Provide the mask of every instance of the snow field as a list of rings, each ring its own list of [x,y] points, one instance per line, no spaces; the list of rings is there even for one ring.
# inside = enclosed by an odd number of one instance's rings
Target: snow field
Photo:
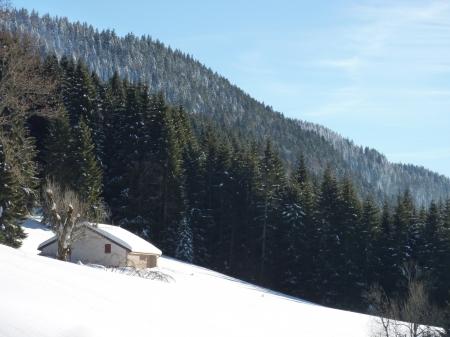
[[[176,282],[169,283],[135,277],[37,256],[33,252],[44,235],[38,228],[32,228],[21,251],[0,245],[0,337],[7,337],[61,337],[94,337],[185,336],[205,337],[218,336],[249,336],[362,337],[371,335],[373,318],[369,316],[331,309],[276,294],[267,290],[206,269],[163,257],[159,261],[159,270],[173,277]]]

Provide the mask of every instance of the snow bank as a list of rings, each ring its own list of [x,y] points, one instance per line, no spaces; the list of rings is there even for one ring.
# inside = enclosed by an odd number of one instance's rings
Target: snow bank
[[[177,283],[167,283],[113,273],[33,255],[0,245],[0,265],[2,266],[0,284],[0,336],[8,337],[31,336],[37,337],[60,336],[192,336],[200,337],[221,336],[333,336],[358,337],[369,336],[370,317],[295,301],[272,294],[251,290],[239,283],[206,274],[197,275],[195,266],[190,274],[185,274],[187,266],[182,266],[183,273],[174,273]],[[176,262],[170,261],[173,268]]]
[[[211,337],[230,336],[255,336],[362,337],[371,335],[373,317],[327,308],[280,295],[203,268],[162,257],[158,269],[172,276],[175,281],[170,283],[119,274],[75,264],[62,262],[0,245],[0,337],[97,336],[101,337],[180,336]]]

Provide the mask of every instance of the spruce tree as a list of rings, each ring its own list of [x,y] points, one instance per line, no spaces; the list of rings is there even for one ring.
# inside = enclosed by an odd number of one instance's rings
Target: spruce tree
[[[305,184],[309,182],[309,173],[306,167],[305,159],[303,155],[301,155],[295,172],[293,176],[294,183],[299,184],[297,185],[301,187]]]
[[[75,132],[75,154],[74,152],[75,163],[78,169],[77,185],[76,188],[83,200],[92,208],[90,215],[94,221],[102,217],[102,182],[103,174],[96,155],[94,143],[92,137],[92,133],[83,116],[81,117]]]
[[[204,225],[203,229],[205,245],[208,260],[207,261],[208,265],[213,266],[220,263],[220,259],[216,257],[217,250],[216,243],[220,235],[220,225],[216,223],[218,209],[220,206],[220,196],[223,185],[222,176],[218,170],[223,172],[224,167],[220,168],[219,162],[218,164],[220,141],[210,125],[203,132],[200,137],[200,142],[201,150],[204,154],[203,170],[204,178],[203,204],[202,207],[204,219],[203,223]],[[230,163],[221,163],[227,165]]]
[[[232,174],[231,167],[232,151],[228,143],[222,140],[218,143],[216,148],[208,151],[208,155],[206,159],[206,174],[208,175],[211,185],[209,189],[207,197],[209,201],[209,206],[212,211],[215,226],[211,232],[211,239],[214,245],[210,245],[214,259],[213,264],[218,270],[229,270],[230,266],[229,255],[229,245],[233,231],[233,220],[232,216],[233,212],[232,206],[233,190],[233,186],[232,182],[235,178]]]
[[[443,305],[448,303],[450,291],[450,271],[447,267],[448,262],[450,259],[450,199],[447,200],[443,209],[441,230],[440,237],[440,250],[438,263],[437,268],[437,272],[435,276],[437,280],[437,284],[436,286],[437,290],[434,295],[437,300],[437,303]]]
[[[143,129],[143,114],[141,102],[141,95],[138,87],[130,85],[126,89],[125,110],[121,120],[122,124],[121,131],[122,135],[122,145],[124,153],[122,159],[126,164],[127,166],[131,166],[139,160],[142,154],[139,150],[145,150],[139,145],[143,140],[142,138],[145,132]]]
[[[293,187],[297,186],[299,192],[301,208],[303,213],[302,220],[303,224],[302,235],[303,238],[297,254],[301,257],[300,265],[297,267],[300,273],[299,277],[302,281],[297,284],[293,293],[313,301],[319,301],[321,298],[322,290],[320,286],[321,280],[321,274],[319,270],[321,267],[319,260],[320,256],[320,246],[321,238],[318,223],[318,218],[317,193],[314,184],[312,175],[307,169],[305,163],[305,158],[301,154],[300,159],[291,183]]]
[[[99,160],[101,165],[104,166],[103,162],[104,160],[104,149],[106,140],[105,127],[105,118],[106,96],[106,88],[104,84],[95,72],[91,72],[92,94],[91,102],[92,106],[92,113],[89,119],[89,126],[91,127],[92,133],[93,138],[96,151],[96,155]]]
[[[154,128],[160,127],[155,134],[156,138],[152,140],[153,147],[152,156],[153,156],[155,173],[160,172],[160,179],[158,183],[159,205],[157,211],[158,212],[155,224],[155,227],[160,227],[159,232],[160,240],[165,244],[168,249],[173,251],[174,247],[173,241],[177,235],[176,230],[177,226],[180,222],[183,210],[183,189],[181,175],[181,149],[177,142],[173,119],[170,110],[166,105],[162,95],[159,95],[154,98],[153,110],[156,117]]]
[[[337,292],[337,286],[342,275],[339,274],[338,265],[342,260],[342,252],[340,232],[338,226],[340,218],[339,212],[340,200],[340,195],[337,180],[332,172],[331,167],[328,166],[324,173],[318,201],[318,229],[320,237],[318,256],[318,263],[322,266],[318,270],[318,285],[322,290],[322,300],[326,303],[336,305],[336,300],[339,294]]]
[[[261,162],[258,145],[253,143],[239,150],[234,150],[234,154],[232,162],[232,170],[234,179],[232,181],[234,194],[232,198],[234,214],[235,218],[232,225],[233,235],[230,241],[230,258],[234,275],[249,281],[255,282],[258,276],[259,260],[259,251],[260,243],[258,239],[260,234],[260,216],[261,206],[260,202],[261,170]]]
[[[375,243],[377,248],[375,250],[380,258],[375,266],[376,274],[376,279],[387,293],[392,294],[396,289],[396,283],[399,275],[398,254],[396,247],[397,247],[393,222],[394,222],[389,205],[386,201],[383,205],[380,226],[380,230]]]
[[[450,230],[450,199],[448,199],[445,204],[443,212],[443,224],[444,228]]]
[[[111,210],[113,221],[120,221],[123,217],[123,211],[127,202],[127,188],[125,180],[125,175],[127,171],[127,164],[124,159],[130,149],[126,149],[123,143],[124,139],[123,130],[123,118],[125,111],[125,92],[124,83],[116,71],[106,86],[105,101],[103,105],[105,143],[103,154],[102,163],[105,171],[104,178],[104,189],[105,201],[108,203]]]
[[[205,159],[203,153],[192,142],[183,153],[184,186],[186,201],[186,216],[192,230],[193,248],[193,262],[202,265],[206,265],[210,260],[210,256],[207,245],[207,234],[209,225],[211,218],[206,205],[206,193],[204,163]]]
[[[73,169],[75,165],[75,158],[74,154],[75,146],[74,140],[68,118],[66,114],[62,114],[59,118],[51,120],[48,125],[47,132],[47,136],[44,140],[43,158],[45,175],[50,177],[55,181],[64,186],[64,185],[73,189],[77,186],[76,175],[76,170]]]
[[[9,124],[0,126],[0,223],[0,239],[1,243],[16,247],[20,246],[21,240],[25,237],[19,223],[26,215],[28,211],[33,205],[36,196],[37,174],[36,162],[34,161],[35,151],[33,140],[29,137],[27,129],[23,126],[23,121],[14,118]]]
[[[441,213],[439,206],[433,201],[429,208],[425,218],[423,230],[421,233],[421,245],[419,251],[419,261],[424,271],[428,272],[431,277],[431,291],[435,301],[441,305],[445,305],[445,300],[448,296],[450,289],[449,280],[450,282],[450,274],[447,267],[448,261],[450,254],[450,240],[449,233],[444,226],[444,218]]]
[[[175,253],[175,257],[183,261],[187,262],[192,263],[194,258],[193,237],[192,229],[190,226],[191,223],[187,217],[183,217],[180,223],[178,230],[178,239],[176,245]]]
[[[369,286],[375,283],[382,277],[381,258],[381,253],[378,249],[376,242],[380,239],[381,230],[380,226],[381,218],[380,210],[371,196],[370,196],[365,199],[363,204],[361,224],[362,226],[361,238],[360,238],[363,250],[360,262],[361,263],[360,267],[363,273],[363,278],[366,282],[366,286]]]
[[[365,256],[366,252],[367,238],[361,219],[361,206],[350,178],[345,178],[341,185],[339,212],[339,221],[337,231],[339,239],[339,246],[336,255],[340,260],[335,267],[340,277],[335,281],[337,290],[340,294],[338,302],[341,305],[348,305],[356,309],[360,301],[360,295],[364,289],[364,277],[363,270],[366,261]]]
[[[414,237],[411,234],[416,231],[416,216],[415,209],[409,190],[406,190],[403,195],[398,197],[397,204],[394,213],[393,222],[396,257],[396,266],[400,269],[404,263],[408,262],[412,254],[413,248],[413,241]]]
[[[279,234],[278,221],[280,218],[282,195],[286,186],[284,171],[281,161],[277,154],[274,150],[270,141],[267,141],[263,156],[260,163],[260,170],[259,202],[258,204],[259,214],[258,218],[259,222],[259,231],[260,245],[259,249],[260,254],[259,259],[259,267],[258,274],[260,283],[268,285],[272,284],[274,276],[280,272],[274,262],[277,252],[276,242]]]
[[[18,222],[24,214],[23,202],[20,193],[20,187],[18,183],[14,178],[11,165],[7,161],[7,144],[0,133],[0,244],[4,244],[13,247],[19,247],[21,244],[21,240],[25,238],[25,235]]]
[[[285,193],[283,193],[283,199],[281,204],[280,233],[280,239],[278,243],[281,248],[278,254],[276,261],[281,270],[277,280],[277,286],[285,292],[297,295],[301,295],[301,282],[305,280],[304,273],[305,254],[304,250],[307,242],[305,235],[304,215],[303,207],[301,203],[300,190],[298,185],[293,184],[287,188]]]
[[[123,199],[118,213],[119,223],[145,236],[161,246],[168,253],[174,253],[177,247],[178,231],[184,210],[182,168],[182,152],[176,138],[176,130],[171,108],[166,105],[162,95],[155,95],[149,100],[143,98],[135,88],[129,87],[127,91],[125,110],[128,115],[121,118],[124,136],[118,147],[121,152],[119,156],[125,164],[120,178],[122,188],[120,192]]]
[[[63,95],[64,95],[64,102],[70,118],[72,125],[76,125],[79,119],[83,117],[88,125],[94,128],[93,121],[95,119],[96,107],[95,105],[96,101],[96,97],[95,86],[93,85],[91,76],[85,64],[79,59],[76,65],[69,61],[63,68],[65,71],[65,83]]]
[[[72,58],[68,58],[66,55],[61,58],[60,65],[62,72],[60,86],[60,90],[63,102],[69,117],[71,126],[75,126],[77,124],[79,117],[79,111],[76,103],[78,99],[76,87],[77,87],[76,71],[76,67]]]
[[[422,264],[425,271],[432,270],[437,268],[437,260],[439,259],[440,247],[440,236],[442,233],[441,225],[442,227],[439,210],[437,204],[434,202],[432,202],[429,208],[428,212],[425,216],[424,223],[421,233],[420,261],[423,261]]]

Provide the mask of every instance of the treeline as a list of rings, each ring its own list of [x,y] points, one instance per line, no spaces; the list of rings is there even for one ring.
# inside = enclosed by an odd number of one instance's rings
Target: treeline
[[[0,27],[12,32],[25,33],[35,38],[43,55],[56,54],[59,58],[65,55],[84,60],[90,70],[94,71],[105,82],[117,71],[121,78],[128,78],[130,82],[147,84],[152,93],[162,92],[167,102],[173,105],[183,105],[187,111],[201,115],[214,121],[220,128],[234,130],[242,140],[263,142],[267,139],[271,139],[273,148],[277,150],[284,163],[293,170],[299,153],[304,154],[307,167],[319,177],[323,174],[328,162],[332,162],[337,176],[342,179],[346,176],[351,176],[359,195],[364,197],[371,195],[381,204],[386,196],[393,202],[398,192],[410,188],[412,197],[418,205],[428,206],[431,200],[450,197],[450,179],[421,167],[390,163],[385,156],[372,149],[360,147],[323,126],[285,117],[268,106],[256,100],[218,74],[203,65],[192,57],[178,50],[174,50],[159,41],[146,36],[139,37],[131,34],[122,37],[110,30],[100,31],[85,23],[71,22],[66,18],[41,15],[21,9],[9,11],[7,19],[0,18]]]
[[[403,193],[394,204],[381,207],[370,197],[360,201],[351,178],[337,179],[331,163],[320,179],[306,168],[305,159],[299,154],[296,169],[288,176],[280,158],[270,142],[244,142],[231,133],[195,116],[188,116],[183,108],[168,105],[162,94],[150,95],[145,84],[132,84],[115,74],[109,81],[103,82],[83,64],[64,57],[60,60],[53,56],[45,59],[37,75],[56,83],[52,96],[56,97],[57,115],[24,116],[2,125],[0,192],[1,221],[17,221],[32,204],[31,198],[37,185],[48,177],[77,191],[92,207],[92,219],[107,209],[112,223],[125,227],[160,246],[164,253],[249,281],[323,304],[362,311],[366,309],[362,294],[374,283],[380,283],[389,294],[405,292],[402,281],[402,266],[411,261],[420,265],[431,281],[433,298],[442,306],[449,298],[450,272],[446,265],[450,258],[450,201],[433,203],[427,208],[416,208],[409,192]],[[18,226],[1,226],[0,242],[17,246],[22,236]],[[17,170],[30,173],[28,183],[21,185],[15,174]],[[28,157],[12,157],[11,152],[27,148]]]

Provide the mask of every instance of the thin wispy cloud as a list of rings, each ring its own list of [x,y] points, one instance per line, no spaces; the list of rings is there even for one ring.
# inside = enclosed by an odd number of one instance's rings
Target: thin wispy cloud
[[[441,149],[427,150],[406,152],[392,153],[388,154],[388,158],[389,157],[396,161],[404,162],[408,162],[413,161],[419,159],[436,160],[441,159],[450,159],[450,148],[443,148]]]
[[[449,53],[447,46],[450,41],[450,2],[444,1],[413,2],[414,1],[400,2],[387,1],[373,5],[357,5],[349,9],[354,20],[346,29],[345,33],[341,38],[341,48],[334,51],[350,54],[346,58],[326,59],[319,63],[325,66],[335,66],[343,70],[354,71],[361,68],[360,64],[375,65],[397,63],[400,59],[398,55],[402,56],[402,65],[427,63],[431,70],[434,66],[438,69],[450,66],[450,59],[446,57]],[[436,54],[436,48],[445,52]],[[410,56],[404,58],[405,54]]]
[[[450,99],[450,89],[438,89],[426,88],[428,89],[418,90],[413,90],[406,93],[410,95],[411,95],[428,97]]]
[[[363,104],[365,99],[364,95],[358,88],[354,87],[346,87],[337,89],[329,94],[327,99],[327,103],[322,105],[316,110],[310,111],[304,114],[306,117],[310,117],[323,118],[328,117],[334,115],[344,115],[353,113],[359,106]]]
[[[305,90],[304,86],[297,83],[291,83],[283,81],[271,81],[267,86],[268,90],[277,95],[284,96],[289,96],[294,98],[296,97],[300,97],[305,94]]]
[[[432,88],[423,87],[416,88],[422,82],[430,82],[431,77],[450,70],[450,1],[429,1],[425,2],[405,1],[384,1],[382,2],[367,2],[363,5],[359,4],[349,7],[350,22],[330,53],[334,57],[327,57],[316,62],[317,66],[329,71],[339,71],[347,78],[343,84],[344,88],[353,87],[352,91],[344,90],[344,94],[335,88],[330,92],[329,99],[323,102],[315,111],[309,112],[308,116],[319,116],[345,113],[344,108],[357,108],[360,113],[370,113],[361,109],[370,105],[370,101],[379,102],[378,96],[383,93],[402,91],[403,96],[410,91],[411,96],[436,97],[446,97],[450,89],[444,84],[439,83]]]
[[[247,75],[270,76],[274,75],[276,72],[274,68],[269,64],[265,56],[261,51],[257,50],[248,50],[238,54],[238,58],[234,65],[235,68],[239,71],[246,73]]]
[[[320,66],[339,69],[350,72],[354,72],[358,70],[363,66],[363,63],[359,56],[354,56],[352,57],[340,59],[328,59],[319,61],[318,64]]]

